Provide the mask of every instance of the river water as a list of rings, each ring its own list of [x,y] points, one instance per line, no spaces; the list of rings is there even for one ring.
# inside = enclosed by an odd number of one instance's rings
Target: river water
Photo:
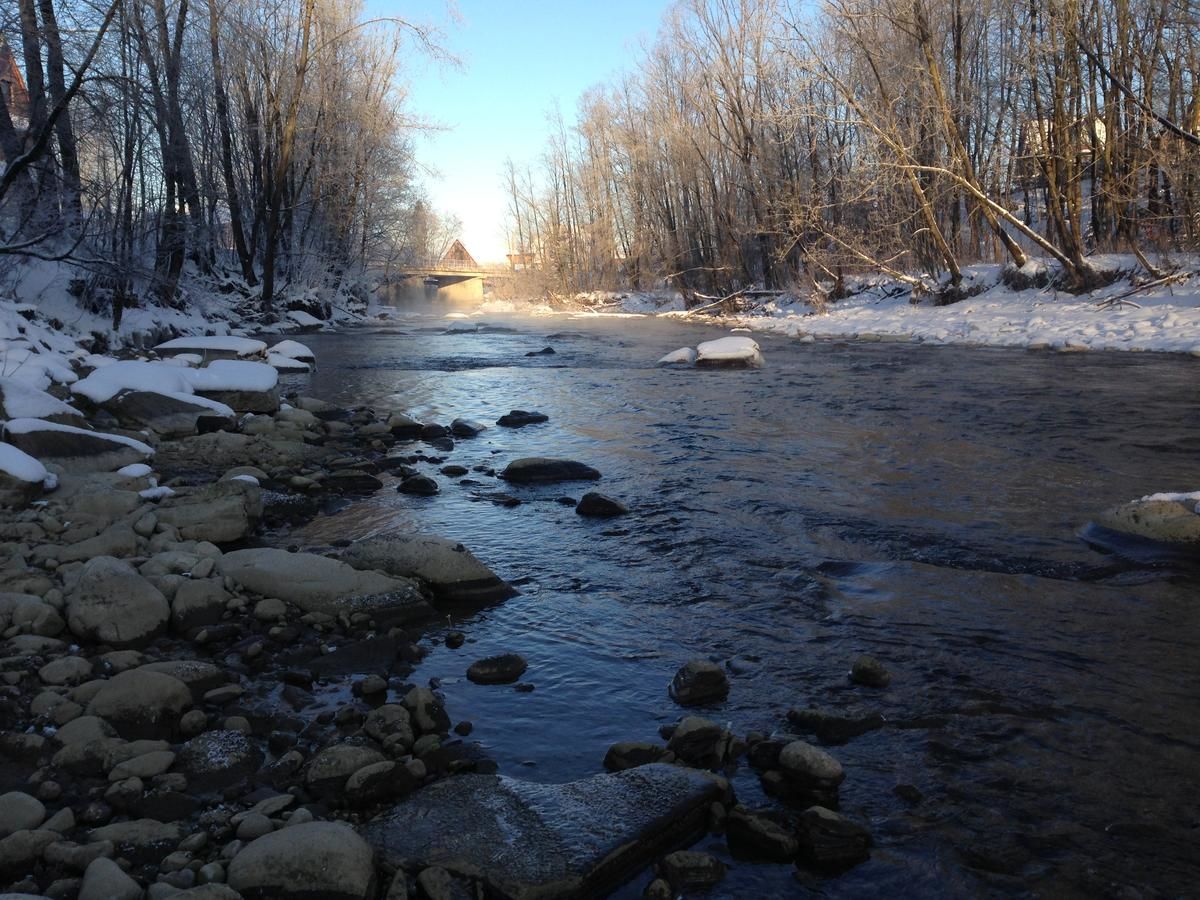
[[[726,332],[672,320],[584,318],[493,319],[476,334],[445,334],[445,320],[414,318],[385,329],[308,337],[320,366],[302,390],[333,402],[399,410],[447,425],[456,415],[489,423],[511,408],[540,409],[550,422],[459,441],[446,462],[496,467],[520,456],[561,456],[584,461],[604,473],[600,484],[517,489],[473,471],[470,485],[439,475],[440,495],[421,499],[386,490],[295,532],[288,540],[310,549],[389,530],[417,530],[459,539],[523,593],[498,606],[448,624],[468,633],[467,646],[449,651],[435,628],[413,680],[439,679],[452,718],[476,723],[472,735],[510,776],[556,783],[597,774],[610,743],[658,739],[658,729],[682,715],[665,690],[678,665],[700,656],[728,664],[732,687],[727,703],[708,714],[737,731],[788,731],[788,708],[883,713],[886,726],[830,750],[846,767],[841,812],[870,826],[877,843],[870,861],[835,879],[731,859],[715,836],[699,842],[734,866],[711,896],[936,897],[1172,897],[1193,895],[1200,881],[1200,581],[1194,569],[1127,565],[1086,545],[1078,532],[1096,510],[1147,493],[1200,486],[1197,360],[1150,354],[1062,354],[890,344],[802,343],[762,336],[766,368],[747,372],[656,369],[659,355]],[[527,657],[533,693],[467,682],[464,669],[476,658],[508,650]],[[556,499],[592,489],[623,499],[633,512],[617,520],[586,520]],[[885,662],[894,679],[884,691],[854,687],[845,675],[854,656],[865,651]],[[769,806],[745,760],[733,778],[741,802]],[[499,491],[525,500],[513,508],[492,501]],[[915,785],[923,799],[901,799],[895,786]],[[636,897],[648,874],[621,893]],[[526,357],[548,345],[555,355]]]

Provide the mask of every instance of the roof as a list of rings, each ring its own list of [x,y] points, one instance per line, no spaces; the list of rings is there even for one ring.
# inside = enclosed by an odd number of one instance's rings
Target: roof
[[[0,84],[3,88],[0,94],[7,104],[10,116],[14,119],[27,119],[29,112],[29,94],[22,74],[17,64],[16,59],[6,39],[0,34]]]
[[[456,239],[450,246],[442,256],[440,261],[444,263],[452,263],[460,265],[466,264],[474,267],[478,265],[470,253],[466,250],[461,241]]]

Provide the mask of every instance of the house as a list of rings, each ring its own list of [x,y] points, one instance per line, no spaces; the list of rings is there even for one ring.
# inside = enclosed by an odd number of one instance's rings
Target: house
[[[30,98],[25,82],[14,55],[6,40],[0,34],[0,99],[4,104],[14,125],[22,131],[28,123]]]
[[[506,257],[510,270],[515,272],[520,271],[529,271],[536,268],[536,255],[530,252],[506,253]]]
[[[478,268],[478,264],[460,241],[456,239],[442,255],[439,261],[439,267],[443,267],[458,270]]]

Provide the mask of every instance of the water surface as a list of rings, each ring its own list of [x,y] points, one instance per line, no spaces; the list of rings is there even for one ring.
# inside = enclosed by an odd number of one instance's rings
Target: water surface
[[[1077,533],[1095,511],[1141,494],[1200,486],[1196,360],[1150,354],[1061,354],[889,344],[801,343],[760,337],[767,366],[757,371],[680,371],[654,367],[662,353],[725,333],[706,326],[646,319],[494,319],[477,334],[444,334],[445,321],[415,318],[385,330],[307,337],[321,364],[304,391],[334,402],[398,410],[447,425],[456,415],[491,423],[510,408],[540,409],[551,422],[460,441],[445,461],[499,469],[514,457],[540,455],[578,458],[604,473],[598,489],[631,505],[631,515],[609,521],[584,520],[558,498],[578,498],[591,484],[518,489],[474,471],[468,484],[440,475],[441,495],[415,499],[387,489],[288,538],[309,547],[400,529],[458,538],[523,592],[502,605],[447,624],[469,635],[465,648],[448,651],[432,632],[433,651],[413,677],[440,679],[451,717],[475,722],[473,735],[512,777],[561,782],[595,774],[613,741],[657,739],[658,727],[681,716],[665,691],[674,669],[693,656],[727,663],[732,694],[712,715],[738,731],[787,731],[787,709],[879,710],[889,725],[832,750],[847,768],[841,811],[870,825],[877,842],[871,861],[834,880],[799,873],[791,867],[737,863],[712,896],[922,896],[1171,897],[1191,894],[1200,880],[1200,592],[1195,571],[1130,566],[1085,545]],[[507,650],[526,656],[533,693],[473,685],[462,676],[472,659]],[[883,692],[851,686],[845,672],[863,651],[880,657],[895,677]],[[753,771],[743,764],[733,781],[743,803],[766,806]],[[898,784],[915,785],[925,798],[913,805],[892,792]],[[498,492],[525,500],[514,508],[492,502]],[[729,859],[717,837],[699,844]],[[636,897],[646,876],[623,892]],[[526,357],[548,345],[555,355]]]

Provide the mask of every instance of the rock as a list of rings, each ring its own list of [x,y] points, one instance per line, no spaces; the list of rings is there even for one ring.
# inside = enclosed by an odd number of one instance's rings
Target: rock
[[[192,705],[192,695],[187,686],[176,678],[161,673],[137,669],[120,673],[105,683],[87,705],[87,714],[104,718],[126,739],[154,738],[170,736],[182,712]]]
[[[406,415],[394,412],[386,421],[387,428],[394,437],[402,439],[410,438],[415,439],[421,436],[424,425],[416,420]]]
[[[141,886],[122,870],[113,860],[103,857],[99,857],[91,862],[85,871],[77,900],[141,900],[143,893]]]
[[[251,841],[270,833],[274,831],[274,826],[269,817],[257,812],[250,812],[238,823],[236,833],[237,840]]]
[[[169,437],[195,434],[197,430],[197,420],[202,417],[218,417],[226,421],[228,426],[232,426],[233,420],[227,413],[218,411],[209,406],[182,398],[148,391],[127,390],[121,392],[102,404],[102,408],[113,414],[122,425],[136,429],[147,428],[162,436]]]
[[[187,775],[189,787],[194,790],[217,790],[236,783],[258,770],[263,761],[263,755],[254,742],[238,730],[217,730],[205,732],[194,737],[183,746],[179,754],[179,768]]]
[[[1100,514],[1095,520],[1095,524],[1112,531],[1162,543],[1194,546],[1200,543],[1200,495],[1184,494],[1157,494],[1113,507]]]
[[[891,675],[879,660],[869,655],[861,655],[853,661],[849,676],[853,683],[869,687],[880,688],[886,687],[891,682]]]
[[[385,704],[371,711],[366,717],[363,727],[366,734],[381,744],[385,744],[390,737],[399,735],[405,751],[413,745],[414,737],[410,714],[406,708],[398,704]]]
[[[439,492],[438,484],[433,478],[423,475],[414,475],[404,479],[398,488],[399,493],[420,496],[432,496]]]
[[[216,624],[221,621],[232,597],[224,588],[220,579],[192,579],[182,583],[178,588],[171,602],[171,627],[176,633],[185,635],[199,627]]]
[[[144,818],[110,824],[92,829],[88,835],[88,843],[108,841],[112,843],[120,854],[132,859],[153,859],[156,863],[174,848],[184,836],[179,825]]]
[[[108,738],[116,737],[116,730],[101,718],[89,715],[81,716],[58,729],[54,736],[56,741],[65,746],[76,744],[85,744]]]
[[[519,428],[528,425],[542,423],[550,420],[547,415],[534,411],[512,410],[497,420],[496,424],[508,428]]]
[[[323,798],[335,801],[343,798],[347,780],[362,768],[386,761],[385,757],[379,751],[366,746],[344,743],[331,746],[319,751],[309,765],[306,774],[306,784],[313,793]]]
[[[701,343],[697,346],[695,364],[699,367],[730,368],[753,368],[763,366],[763,361],[758,344],[750,338],[738,336],[731,336]]]
[[[497,602],[518,593],[475,557],[463,544],[431,535],[403,534],[373,538],[355,542],[342,553],[341,559],[358,569],[377,570],[395,576],[419,578],[430,585],[437,600],[446,603],[484,603]]]
[[[110,557],[98,557],[86,563],[66,590],[67,620],[71,632],[81,639],[120,648],[143,646],[164,630],[170,613],[170,608],[164,595],[124,561]]]
[[[14,626],[21,632],[44,637],[54,637],[61,633],[66,626],[57,609],[36,596],[22,593],[0,592],[0,633]]]
[[[111,783],[129,778],[137,778],[147,782],[154,777],[164,773],[169,769],[176,759],[176,754],[168,750],[159,750],[143,754],[122,762],[113,767],[108,776]]]
[[[602,896],[631,876],[663,850],[689,841],[704,832],[708,805],[722,793],[716,783],[702,774],[670,766],[653,765],[561,785],[535,784],[498,776],[466,774],[427,786],[369,823],[363,833],[387,865],[413,870],[436,866],[484,882],[486,892],[508,897]],[[519,852],[497,853],[498,848],[519,848]]]
[[[843,870],[867,859],[872,841],[868,830],[831,810],[820,806],[812,806],[801,814],[798,824],[798,832],[801,858],[810,866],[824,870]]]
[[[123,437],[70,426],[57,426],[51,431],[40,420],[16,419],[8,422],[4,432],[4,440],[46,465],[52,463],[69,473],[104,472],[112,471],[134,463],[142,462],[153,454],[154,450],[142,442]],[[28,422],[33,426],[26,430]]]
[[[187,685],[194,699],[199,699],[213,689],[225,684],[229,676],[225,670],[214,664],[197,660],[177,659],[150,663],[138,667],[138,671],[155,672],[170,675]]]
[[[90,662],[82,657],[68,656],[51,662],[39,669],[38,675],[43,683],[51,685],[76,685],[88,680],[92,677],[92,666]]]
[[[379,490],[383,487],[383,482],[372,474],[356,469],[342,469],[329,474],[324,480],[323,484],[326,489],[337,493],[361,495],[372,493]]]
[[[519,484],[544,484],[575,480],[598,480],[601,476],[597,470],[586,465],[572,460],[532,457],[513,460],[499,476],[504,479]]]
[[[156,513],[160,523],[175,527],[184,541],[207,541],[218,544],[238,541],[252,534],[263,514],[262,490],[258,485],[247,481],[233,479],[212,483],[197,489],[179,493],[159,504]]]
[[[408,768],[392,761],[381,761],[360,768],[351,775],[345,784],[345,796],[349,806],[358,807],[377,803],[406,795],[415,789],[419,783],[417,779]]]
[[[486,426],[474,421],[461,418],[456,418],[451,423],[449,430],[453,436],[461,438],[470,438],[478,436],[482,431],[486,430]]]
[[[683,719],[676,727],[668,743],[668,749],[680,759],[690,764],[703,768],[714,768],[722,764],[725,759],[729,740],[729,736],[719,724],[699,717],[690,716]]]
[[[15,791],[0,795],[0,838],[5,838],[16,832],[35,829],[42,824],[46,817],[46,807],[36,798],[23,792]]]
[[[676,890],[682,892],[712,887],[724,878],[726,866],[722,862],[709,854],[696,851],[681,850],[668,854],[659,864],[658,871],[670,884]]]
[[[882,727],[884,723],[883,716],[876,711],[859,715],[842,715],[815,709],[792,710],[787,713],[788,720],[799,731],[814,734],[822,744],[843,744],[854,738]]]
[[[606,518],[627,514],[629,510],[625,505],[618,501],[605,495],[595,492],[589,492],[584,494],[575,507],[576,513],[582,516]]]
[[[253,614],[256,619],[263,622],[272,622],[285,620],[287,613],[287,608],[284,602],[276,598],[265,598],[257,603],[254,608]]]
[[[478,684],[509,684],[517,681],[526,670],[528,666],[526,660],[519,655],[510,653],[481,659],[471,664],[466,673],[469,680]]]
[[[674,761],[674,753],[657,744],[642,742],[620,742],[612,745],[606,753],[603,763],[606,770],[613,772],[620,771],[654,763]]]
[[[703,659],[692,659],[678,670],[669,688],[669,695],[679,704],[685,706],[696,706],[720,702],[727,696],[729,689],[728,679],[724,671],[719,665]]]
[[[268,470],[284,468],[297,469],[328,456],[329,451],[307,444],[300,440],[271,439],[223,431],[219,431],[174,441],[166,441],[159,445],[155,462],[166,470],[197,470],[213,472],[214,477],[232,467],[249,465]]]
[[[797,839],[780,825],[765,816],[748,811],[741,807],[735,807],[726,818],[725,827],[729,846],[736,854],[754,859],[759,859],[776,862],[789,862],[796,856],[799,846]]]
[[[218,565],[220,572],[255,593],[278,598],[295,605],[305,612],[331,615],[365,613],[382,622],[400,623],[430,618],[436,614],[424,600],[414,582],[375,572],[360,571],[341,561],[306,553],[292,553],[267,547],[229,552],[223,555]]]
[[[553,355],[557,354],[553,347],[547,346],[537,351],[530,351],[525,354],[526,357],[532,357]]]
[[[334,900],[366,900],[374,896],[375,874],[373,849],[347,825],[328,822],[312,822],[290,827],[259,838],[246,846],[229,864],[228,885],[248,900],[303,900],[318,897]]]
[[[833,756],[804,741],[791,741],[780,751],[778,763],[780,770],[772,774],[777,777],[764,776],[763,783],[765,789],[796,805],[805,806],[817,804],[836,809],[838,802],[838,787],[845,778],[843,767]]]
[[[31,873],[34,865],[46,847],[61,839],[55,831],[43,830],[20,830],[0,840],[0,884],[7,879]]]
[[[412,688],[402,700],[403,707],[410,715],[412,722],[422,734],[439,734],[450,730],[450,721],[440,700],[429,688]]]

